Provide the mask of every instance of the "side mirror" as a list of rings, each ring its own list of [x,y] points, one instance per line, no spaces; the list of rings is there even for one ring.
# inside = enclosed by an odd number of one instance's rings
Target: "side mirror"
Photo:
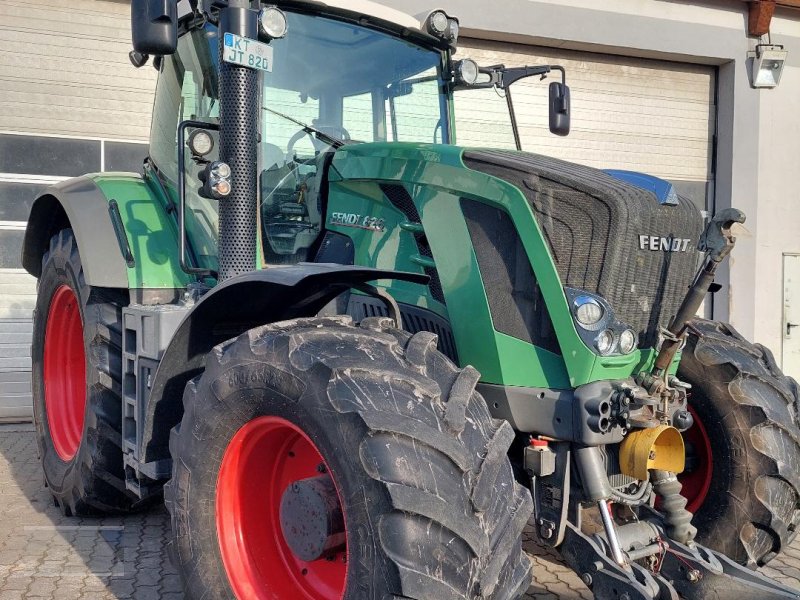
[[[138,53],[162,56],[174,54],[177,49],[178,28],[177,7],[177,0],[132,0],[131,7],[131,23],[132,39],[134,50]]]
[[[549,85],[549,128],[551,133],[562,136],[568,135],[570,130],[570,92],[569,88],[566,84],[558,82],[551,82]]]

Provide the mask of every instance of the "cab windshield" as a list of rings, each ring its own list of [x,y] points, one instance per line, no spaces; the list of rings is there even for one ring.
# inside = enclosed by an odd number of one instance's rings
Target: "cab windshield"
[[[323,157],[332,150],[326,141],[304,130],[294,120],[306,124],[346,143],[385,141],[450,143],[447,88],[444,77],[445,57],[441,52],[414,45],[399,38],[354,24],[325,17],[289,12],[287,37],[272,41],[273,63],[271,72],[261,72],[261,142],[259,146],[259,191],[264,257],[268,263],[289,263],[308,259],[307,251],[319,233],[322,219],[319,192]],[[179,122],[189,119],[218,123],[219,107],[217,98],[218,48],[217,29],[209,26],[181,37],[177,53],[165,58],[156,93],[149,155],[167,181],[174,184],[178,174],[176,133]],[[187,230],[197,264],[213,269],[216,264],[217,204],[197,196],[199,182],[196,175],[201,166],[186,158]],[[208,159],[215,161],[217,144]]]

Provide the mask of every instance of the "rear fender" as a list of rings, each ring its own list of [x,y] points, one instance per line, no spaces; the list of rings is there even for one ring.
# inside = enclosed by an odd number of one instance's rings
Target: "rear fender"
[[[178,260],[178,239],[175,219],[169,215],[167,199],[161,197],[142,175],[127,173],[109,173],[88,175],[70,179],[48,188],[33,204],[22,249],[22,266],[37,278],[41,273],[42,256],[48,251],[50,238],[61,229],[69,228],[73,230],[81,256],[86,282],[92,287],[123,288],[183,288],[191,279],[181,270]]]
[[[163,354],[154,378],[145,413],[139,463],[154,463],[155,471],[162,473],[170,456],[168,446],[170,430],[181,421],[183,413],[182,393],[188,381],[203,371],[206,356],[215,345],[235,337],[256,326],[290,319],[313,316],[338,295],[351,288],[378,279],[402,280],[423,285],[429,283],[426,275],[333,264],[302,263],[292,267],[278,267],[246,273],[225,281],[204,295],[182,321]]]

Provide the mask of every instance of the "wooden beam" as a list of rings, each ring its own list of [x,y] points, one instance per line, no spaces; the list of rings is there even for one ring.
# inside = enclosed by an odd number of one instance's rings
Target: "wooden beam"
[[[771,20],[775,10],[776,0],[758,0],[748,2],[749,11],[748,16],[748,36],[762,36],[769,33]]]
[[[800,0],[772,0],[777,6],[785,8],[794,9],[800,9]],[[733,4],[740,1],[746,1],[748,4],[760,1],[762,0],[734,0]]]

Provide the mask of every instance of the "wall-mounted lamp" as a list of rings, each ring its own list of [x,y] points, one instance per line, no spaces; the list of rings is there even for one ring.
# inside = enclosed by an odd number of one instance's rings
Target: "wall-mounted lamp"
[[[778,86],[788,53],[782,45],[772,45],[760,44],[756,46],[756,55],[752,62],[751,81],[752,88],[773,88]]]

